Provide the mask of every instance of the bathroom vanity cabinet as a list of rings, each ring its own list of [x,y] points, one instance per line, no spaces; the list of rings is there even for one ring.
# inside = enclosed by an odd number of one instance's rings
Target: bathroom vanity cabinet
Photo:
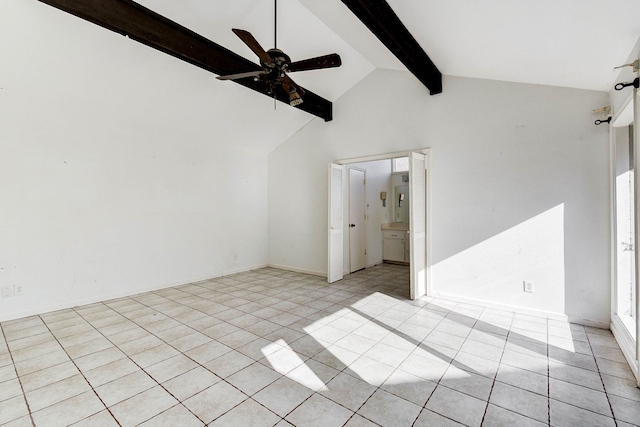
[[[383,261],[399,263],[409,263],[410,255],[409,237],[408,230],[408,225],[404,224],[383,224],[382,228],[383,240]]]

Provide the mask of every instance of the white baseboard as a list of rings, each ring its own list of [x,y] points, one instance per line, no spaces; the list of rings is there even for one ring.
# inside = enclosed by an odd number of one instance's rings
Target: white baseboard
[[[433,292],[430,296],[468,304],[477,305],[502,310],[509,311],[521,314],[546,318],[561,321],[566,321],[572,323],[604,329],[609,329],[609,322],[581,318],[573,316],[569,316],[563,313],[554,312],[512,305],[477,299],[437,292]]]
[[[277,264],[272,264],[270,263],[266,266],[282,270],[312,275],[326,278],[327,276],[326,272],[322,272],[310,270],[301,269]]]
[[[258,265],[221,272],[211,275],[177,281],[143,288],[132,291],[123,291],[97,295],[95,296],[73,300],[26,310],[20,312],[12,313],[6,315],[0,314],[0,322],[4,322],[30,316],[38,315],[60,310],[121,298],[159,290],[217,278],[267,267],[267,263]]]
[[[438,298],[445,299],[457,302],[475,305],[501,310],[509,311],[521,314],[548,318],[563,321],[567,321],[568,317],[564,314],[535,309],[531,309],[523,307],[477,299],[464,297],[440,292],[433,292],[430,296]]]
[[[374,267],[378,265],[383,264],[383,262],[381,259],[380,261],[375,263],[366,265],[364,269]],[[343,270],[343,276],[346,276],[352,273],[347,269],[348,270]],[[326,274],[324,274],[322,275],[326,277]],[[357,270],[360,271],[362,270]]]
[[[610,330],[610,322],[588,319],[583,318],[575,316],[568,316],[568,322],[572,323],[596,328]]]
[[[265,263],[247,268],[240,268],[226,271],[220,275],[213,278],[221,277],[245,272],[259,269],[268,267],[268,264]],[[204,280],[208,280],[212,279],[212,277],[210,277],[206,279],[201,279]],[[188,282],[191,283],[193,282]]]

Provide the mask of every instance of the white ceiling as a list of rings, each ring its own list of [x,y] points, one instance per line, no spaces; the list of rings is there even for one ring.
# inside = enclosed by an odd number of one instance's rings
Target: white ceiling
[[[615,78],[613,67],[624,62],[640,36],[640,1],[633,0],[386,0],[443,74],[450,75],[608,91]],[[402,65],[387,53],[381,43],[374,39],[339,0],[326,1],[299,0],[378,68],[402,69]]]
[[[298,84],[333,102],[366,75],[373,70],[372,64],[297,0],[279,0],[278,5],[278,47],[284,51],[295,61],[336,52],[341,56],[344,66],[334,69],[302,72],[290,75]],[[232,28],[239,28],[251,32],[265,50],[274,47],[274,7],[273,0],[238,0],[231,2],[196,0],[187,0],[179,2],[172,0],[139,0],[138,2],[252,61],[257,63],[258,59],[248,47],[232,32]],[[217,82],[221,84],[234,85],[230,82]]]
[[[3,0],[0,4],[0,50],[4,52],[5,67],[12,66],[16,79],[51,82],[67,77],[69,86],[81,81],[87,87],[101,86],[106,98],[119,89],[117,103],[137,114],[143,99],[155,109],[145,117],[146,127],[156,129],[169,125],[161,117],[178,117],[191,128],[207,127],[199,133],[224,136],[231,143],[269,152],[315,117],[280,103],[274,113],[272,101],[266,97],[230,82],[217,81],[210,74],[38,2]],[[615,78],[612,68],[626,60],[640,34],[640,0],[387,0],[443,74],[608,91]],[[278,44],[294,61],[335,52],[341,55],[344,64],[340,68],[296,73],[291,75],[298,84],[334,102],[375,68],[400,69],[405,68],[348,9],[340,0],[279,0],[278,5]],[[143,5],[255,62],[258,58],[231,32],[232,27],[249,30],[266,49],[273,47],[273,0],[137,0]],[[111,87],[99,73],[106,67],[147,77],[148,87],[132,83],[125,92],[121,81]],[[160,89],[169,85],[175,92],[176,101],[163,103]],[[46,68],[25,68],[19,64],[42,62],[43,56],[51,57]],[[217,118],[202,125],[202,117]],[[248,116],[253,126],[247,126]]]
[[[608,91],[616,78],[612,68],[624,62],[640,35],[640,0],[388,0],[390,5],[443,74],[508,81]],[[374,68],[406,69],[349,10],[340,0],[279,0],[278,5],[278,45],[295,60],[336,52],[342,56],[344,65],[340,69],[305,72],[293,76],[300,84],[333,101]],[[266,49],[273,45],[273,0],[238,0],[231,2],[196,0],[140,0],[143,4],[204,35],[251,60],[255,60],[254,54],[229,30],[234,27],[249,30]]]

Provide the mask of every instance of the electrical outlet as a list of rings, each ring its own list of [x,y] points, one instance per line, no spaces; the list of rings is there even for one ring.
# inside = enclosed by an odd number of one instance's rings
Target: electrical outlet
[[[1,297],[4,298],[12,297],[13,295],[14,290],[13,286],[3,286],[1,289]]]
[[[18,284],[14,285],[14,295],[16,296],[20,296],[24,294],[24,286],[21,284]]]
[[[534,282],[532,281],[524,281],[524,292],[533,293],[534,291]]]

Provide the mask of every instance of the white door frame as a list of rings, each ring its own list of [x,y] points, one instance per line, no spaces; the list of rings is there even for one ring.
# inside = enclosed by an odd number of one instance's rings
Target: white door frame
[[[614,115],[611,122],[609,139],[610,163],[610,178],[611,246],[611,323],[610,327],[623,353],[636,377],[637,382],[640,387],[640,288],[640,238],[640,151],[640,109],[637,89],[633,89],[633,93],[622,103],[619,109]],[[636,336],[632,337],[617,313],[618,306],[617,247],[617,179],[616,172],[617,158],[616,145],[618,128],[623,127],[627,133],[627,126],[630,120],[634,124],[633,147],[634,180],[635,236],[635,261],[636,269],[635,273],[636,297]],[[633,114],[629,115],[629,109],[633,109]]]
[[[346,159],[338,160],[331,163],[338,165],[347,165],[355,163],[368,162],[372,161],[390,159],[400,157],[408,157],[411,152],[417,152],[425,155],[426,165],[425,178],[426,176],[426,199],[425,197],[426,205],[425,209],[426,217],[426,222],[425,226],[426,232],[426,295],[432,294],[432,258],[431,207],[432,206],[431,199],[431,148],[421,148],[418,149],[394,152]],[[329,247],[329,256],[331,256],[331,247]],[[415,295],[416,299],[422,295]],[[414,249],[410,248],[411,252]]]

